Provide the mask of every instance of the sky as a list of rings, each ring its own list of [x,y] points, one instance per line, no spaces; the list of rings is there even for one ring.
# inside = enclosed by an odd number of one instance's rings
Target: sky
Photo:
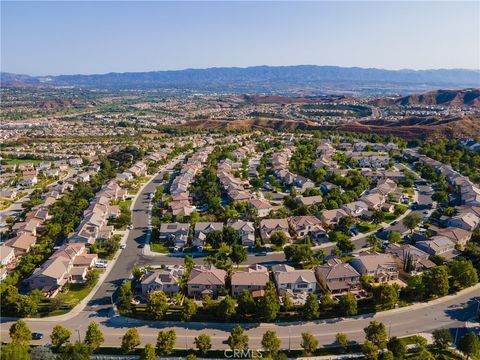
[[[122,1],[112,2],[61,1],[53,2],[1,1],[1,71],[33,75],[84,74],[115,72],[169,70],[193,68],[269,65],[289,65],[306,64],[369,67],[392,69],[480,68],[480,2],[391,1],[289,2],[255,2],[251,1],[199,2]]]

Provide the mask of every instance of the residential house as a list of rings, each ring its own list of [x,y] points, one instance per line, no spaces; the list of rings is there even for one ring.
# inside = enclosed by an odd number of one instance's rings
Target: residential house
[[[315,273],[311,270],[298,270],[286,264],[280,264],[272,266],[272,271],[279,295],[282,296],[286,292],[290,294],[301,293],[307,294],[316,292],[317,284]]]
[[[360,275],[350,264],[342,262],[341,260],[335,258],[328,261],[324,264],[315,268],[315,273],[319,283],[325,291],[334,294],[342,294],[360,288]]]
[[[480,217],[479,217],[475,214],[471,212],[467,212],[454,216],[447,220],[447,226],[460,228],[468,231],[472,231],[477,228],[477,227],[480,223]]]
[[[386,248],[385,252],[392,255],[400,268],[404,271],[408,273],[417,273],[431,268],[435,266],[435,265],[429,258],[430,255],[426,252],[416,247],[409,244],[400,244],[392,243]]]
[[[286,235],[288,239],[290,238],[288,220],[286,219],[264,219],[260,221],[260,234],[263,241],[266,242],[270,239],[271,235],[275,232],[282,232]]]
[[[159,236],[162,241],[172,242],[174,246],[181,249],[187,245],[188,238],[190,226],[190,224],[186,223],[180,223],[177,222],[173,223],[163,223],[161,224]]]
[[[296,201],[302,205],[309,207],[310,206],[317,205],[322,203],[322,196],[318,195],[314,196],[310,196],[306,197],[299,196],[295,198]]]
[[[385,204],[386,200],[385,196],[382,195],[378,193],[371,193],[371,194],[363,196],[361,199],[361,201],[367,204],[369,210],[379,210]]]
[[[12,248],[6,245],[1,245],[0,248],[0,265],[5,266],[9,265],[10,264],[14,261],[15,261],[15,250]]]
[[[321,221],[328,226],[337,224],[341,218],[345,216],[349,216],[347,212],[345,210],[341,209],[333,209],[331,210],[327,210],[323,211],[320,217]]]
[[[262,199],[253,199],[249,200],[249,208],[251,208],[255,209],[258,217],[264,217],[268,216],[273,209],[272,205],[267,201]]]
[[[446,236],[434,236],[428,240],[416,242],[415,246],[431,255],[442,255],[447,254],[447,258],[449,255],[448,254],[455,250],[455,243]]]
[[[29,233],[21,233],[13,238],[6,241],[5,244],[6,245],[14,249],[15,251],[15,255],[17,256],[22,255],[28,253],[30,249],[36,242],[36,236],[33,235]]]
[[[368,211],[368,205],[363,201],[356,201],[354,202],[348,203],[341,206],[341,210],[342,209],[350,216],[355,217],[359,217]]]
[[[50,296],[54,295],[58,291],[70,280],[70,270],[73,266],[69,260],[62,257],[57,257],[55,258],[51,258],[46,261],[38,268],[34,272],[26,281],[28,283],[30,290],[37,289]]]
[[[268,269],[260,264],[255,264],[250,266],[243,271],[239,271],[233,272],[231,278],[231,282],[232,296],[237,297],[241,291],[245,289],[252,293],[258,294],[262,294],[269,280],[269,276]]]
[[[373,252],[364,252],[352,258],[351,263],[352,267],[362,275],[372,276],[376,282],[385,282],[398,279],[398,267],[392,255]]]
[[[187,285],[187,292],[188,296],[198,298],[208,295],[212,297],[216,297],[221,289],[223,289],[225,285],[225,279],[227,275],[226,271],[219,269],[212,265],[197,265],[191,270]]]
[[[147,296],[151,292],[158,291],[162,291],[171,296],[180,292],[179,283],[181,279],[185,272],[185,268],[180,265],[175,265],[173,266],[167,266],[166,268],[158,270],[150,271],[145,275],[141,283],[142,295]]]
[[[222,231],[223,229],[223,223],[217,222],[198,222],[195,224],[194,231],[194,235],[193,246],[195,246],[200,247],[205,246],[205,241],[207,237],[207,234],[211,232],[212,231]]]
[[[432,226],[428,230],[434,234],[432,235],[440,236],[444,236],[448,238],[461,247],[464,247],[470,239],[472,235],[472,232],[465,230],[461,228],[454,227],[440,228]]]
[[[293,216],[288,218],[288,220],[290,227],[294,233],[298,238],[303,238],[308,235],[313,239],[320,239],[326,237],[327,233],[322,226],[321,220],[314,216],[308,215],[310,216]]]
[[[239,219],[228,222],[230,223],[227,225],[238,231],[241,242],[243,246],[251,247],[255,246],[255,227],[253,222],[244,221]]]

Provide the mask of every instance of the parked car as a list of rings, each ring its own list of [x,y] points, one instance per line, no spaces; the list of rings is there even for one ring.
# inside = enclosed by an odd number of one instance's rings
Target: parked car
[[[120,249],[125,249],[126,248],[126,244],[121,244],[120,247]]]
[[[105,270],[108,266],[108,262],[100,260],[95,264],[96,269],[97,268],[105,268]]]
[[[39,340],[43,339],[44,335],[43,333],[39,333],[35,332],[33,333],[32,334],[32,339],[35,340]]]

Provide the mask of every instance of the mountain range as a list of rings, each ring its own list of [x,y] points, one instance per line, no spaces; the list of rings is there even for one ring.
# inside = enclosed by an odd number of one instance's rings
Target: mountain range
[[[113,73],[86,75],[31,76],[1,72],[0,79],[2,86],[70,86],[88,88],[125,89],[153,89],[186,90],[210,92],[249,93],[312,95],[337,93],[364,95],[378,95],[401,94],[427,91],[441,88],[456,89],[472,87],[480,87],[480,70],[452,69],[424,70],[389,70],[369,68],[305,65],[295,66],[259,66],[243,68],[226,67],[222,68],[192,69],[165,71]]]

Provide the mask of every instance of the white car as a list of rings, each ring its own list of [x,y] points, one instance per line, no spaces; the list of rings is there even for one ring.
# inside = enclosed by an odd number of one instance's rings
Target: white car
[[[106,269],[108,267],[108,263],[104,262],[97,262],[95,265],[96,268],[102,268]]]
[[[131,230],[133,229],[133,225],[131,223],[129,226],[128,224],[128,229]]]
[[[125,249],[126,248],[126,244],[121,244],[120,247],[120,249]]]

